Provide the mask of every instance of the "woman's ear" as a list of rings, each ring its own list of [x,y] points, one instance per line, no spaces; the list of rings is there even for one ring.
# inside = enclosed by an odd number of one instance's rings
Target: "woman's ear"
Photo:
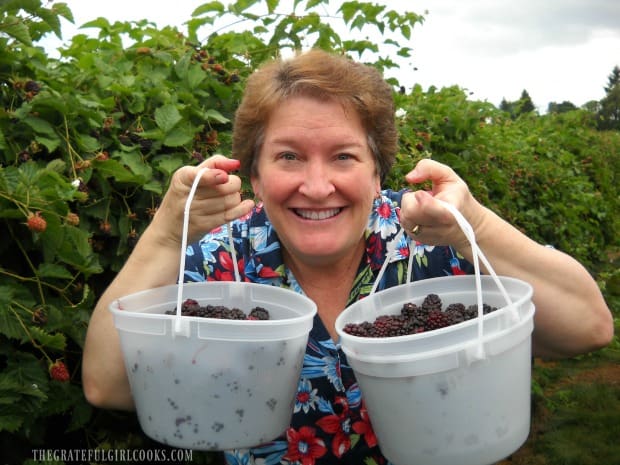
[[[254,195],[257,200],[262,200],[261,184],[257,176],[253,175],[250,176],[250,181]]]

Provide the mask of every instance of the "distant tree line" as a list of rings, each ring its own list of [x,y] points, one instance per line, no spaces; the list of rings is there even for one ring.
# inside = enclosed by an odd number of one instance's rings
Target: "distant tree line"
[[[584,104],[581,108],[596,115],[596,127],[600,130],[620,130],[620,66],[615,66],[608,78],[608,82],[605,88],[605,97],[599,101],[591,101]],[[509,114],[513,120],[522,115],[535,112],[536,108],[527,90],[523,90],[519,99],[515,101],[508,101],[504,98],[499,105],[499,109]],[[560,103],[554,102],[549,102],[547,109],[547,113],[565,113],[579,108],[570,101],[564,101]]]

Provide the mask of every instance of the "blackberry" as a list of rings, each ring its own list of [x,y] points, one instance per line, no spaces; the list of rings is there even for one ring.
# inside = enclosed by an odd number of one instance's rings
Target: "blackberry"
[[[452,324],[452,319],[449,314],[440,310],[430,310],[425,326],[426,330],[433,330],[449,326]]]
[[[265,309],[261,307],[255,307],[250,311],[249,318],[259,320],[269,320],[269,312]]]
[[[244,311],[238,308],[231,308],[221,305],[211,305],[201,306],[195,299],[186,299],[181,306],[181,316],[188,316],[234,320],[269,320],[270,316],[268,311],[261,307],[254,307],[248,316]],[[166,311],[165,314],[170,315],[176,315],[176,307],[174,310]]]
[[[477,304],[474,304],[469,306],[466,310],[467,314],[472,315],[474,315],[470,318],[474,318],[478,316],[478,308]],[[483,315],[486,315],[498,309],[489,305],[485,303],[483,303]]]
[[[460,323],[467,320],[465,312],[466,312],[466,307],[461,303],[454,303],[447,306],[444,312],[449,315],[454,325],[455,324]]]
[[[401,314],[406,317],[409,318],[413,318],[418,311],[419,311],[419,307],[416,305],[412,303],[405,303],[402,308],[401,310]]]
[[[403,305],[399,314],[378,316],[374,322],[365,321],[361,323],[348,323],[343,328],[343,332],[360,337],[390,337],[430,331],[449,326],[477,317],[477,305],[471,305],[467,307],[461,303],[455,303],[448,305],[443,311],[441,299],[435,294],[428,294],[420,306],[410,302]],[[483,304],[483,313],[487,314],[498,309],[487,304]]]
[[[429,312],[433,310],[438,310],[439,312],[442,308],[442,302],[440,298],[437,294],[428,294],[425,298],[422,304],[423,309]]]
[[[382,315],[375,320],[373,327],[374,331],[372,333],[373,337],[393,337],[407,334],[405,327],[409,319],[401,315]]]

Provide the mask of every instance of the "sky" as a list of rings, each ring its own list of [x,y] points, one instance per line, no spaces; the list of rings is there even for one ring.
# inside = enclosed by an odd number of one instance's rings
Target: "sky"
[[[541,113],[545,111],[549,102],[569,101],[578,106],[592,100],[601,100],[605,95],[604,87],[614,67],[620,65],[620,0],[372,0],[398,11],[411,11],[425,16],[424,24],[417,24],[407,45],[413,49],[412,56],[401,63],[397,78],[408,89],[418,83],[426,90],[429,86],[442,87],[456,85],[471,93],[471,99],[486,101],[498,106],[502,99],[516,101],[525,89]],[[76,27],[100,16],[112,21],[126,21],[146,19],[160,26],[173,25],[184,31],[183,22],[189,20],[194,9],[210,0],[176,0],[170,3],[151,0],[109,0],[103,1],[63,0],[73,12],[75,24],[63,22],[63,39],[68,40],[74,33],[95,33],[92,29],[80,30]],[[62,42],[50,38],[43,44],[52,53]],[[336,14],[340,2],[333,1],[329,13]],[[279,8],[288,13],[290,8]]]

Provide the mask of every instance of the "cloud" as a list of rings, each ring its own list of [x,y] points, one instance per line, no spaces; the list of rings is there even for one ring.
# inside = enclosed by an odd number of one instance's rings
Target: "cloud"
[[[597,33],[606,31],[620,38],[620,2],[616,0],[513,0],[509,1],[487,0],[470,0],[466,3],[449,0],[438,0],[430,6],[425,27],[433,24],[434,20],[441,21],[441,28],[451,45],[488,56],[507,55],[554,46],[567,47],[589,42]]]

